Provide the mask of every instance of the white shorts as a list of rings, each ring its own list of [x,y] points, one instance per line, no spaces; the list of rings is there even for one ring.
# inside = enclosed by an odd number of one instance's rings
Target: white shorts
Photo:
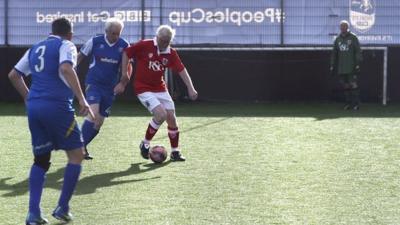
[[[166,110],[175,110],[175,106],[173,101],[170,95],[167,91],[163,92],[145,92],[138,95],[137,96],[141,103],[152,113],[152,110],[156,107],[161,104]]]

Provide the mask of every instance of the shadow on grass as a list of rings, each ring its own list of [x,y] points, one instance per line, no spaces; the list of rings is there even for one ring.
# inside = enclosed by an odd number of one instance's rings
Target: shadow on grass
[[[392,104],[388,106],[383,106],[377,103],[375,104],[369,103],[361,104],[360,111],[346,111],[342,109],[343,105],[342,103],[321,102],[299,103],[300,102],[270,103],[240,102],[227,103],[225,102],[206,102],[198,101],[196,102],[177,102],[176,105],[178,119],[181,117],[312,117],[318,120],[331,119],[347,117],[387,118],[400,117],[400,104]],[[117,102],[113,105],[111,117],[151,117],[150,113],[138,102]],[[0,103],[0,116],[25,116],[25,109],[23,103]]]
[[[186,134],[192,131],[206,127],[212,125],[223,122],[232,118],[233,117],[227,117],[225,118],[219,118],[212,121],[210,121],[203,123],[200,125],[194,126],[186,129],[182,129],[180,132],[180,133],[184,133]],[[168,135],[164,135],[160,136],[153,138],[153,141],[168,140],[170,140],[169,139]]]
[[[116,179],[132,175],[139,174],[161,168],[168,165],[171,161],[168,161],[161,164],[156,164],[152,163],[146,164],[141,168],[140,165],[143,163],[137,163],[133,164],[127,169],[123,171],[92,175],[93,176],[83,177],[79,180],[77,188],[74,194],[77,195],[83,195],[95,193],[98,188],[101,188],[128,183],[143,181],[148,180],[157,179],[161,176],[157,176],[149,178],[139,179],[121,180],[117,181]],[[13,197],[27,194],[28,190],[28,179],[15,184],[7,184],[8,179],[9,180],[13,178],[9,177],[0,179],[0,191],[9,191],[1,196],[6,197]],[[63,182],[64,168],[61,168],[56,171],[49,174],[48,172],[45,184],[45,188],[50,188],[58,190],[61,190],[62,184]]]

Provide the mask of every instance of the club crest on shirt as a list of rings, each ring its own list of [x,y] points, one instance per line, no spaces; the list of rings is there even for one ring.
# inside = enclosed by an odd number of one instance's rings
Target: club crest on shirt
[[[351,45],[352,41],[353,40],[347,40],[347,45]]]
[[[153,53],[149,53],[148,55],[149,59],[153,57]]]
[[[117,50],[120,52],[124,51],[123,50],[123,48],[121,47]]]
[[[341,51],[348,51],[349,50],[349,46],[350,45],[346,44],[346,42],[339,42],[338,44],[340,52]]]
[[[162,61],[162,63],[165,67],[168,63],[168,59],[167,58],[163,58]]]
[[[349,0],[350,5],[349,8],[350,22],[353,27],[358,31],[361,32],[366,32],[372,28],[375,23],[375,19],[376,5],[375,0]]]
[[[104,44],[100,44],[100,48],[103,49],[104,48]]]

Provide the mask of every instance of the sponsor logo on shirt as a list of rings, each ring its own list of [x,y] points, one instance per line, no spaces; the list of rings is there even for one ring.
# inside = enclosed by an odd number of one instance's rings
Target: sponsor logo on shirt
[[[157,61],[149,61],[148,69],[149,67],[149,69],[157,72],[158,71],[164,71],[165,69],[165,67],[160,62],[156,60]]]
[[[349,45],[345,43],[341,42],[339,42],[339,50],[342,51],[348,51],[349,49]]]
[[[101,57],[100,60],[102,62],[116,64],[118,64],[118,60],[117,60],[110,58],[105,57]]]

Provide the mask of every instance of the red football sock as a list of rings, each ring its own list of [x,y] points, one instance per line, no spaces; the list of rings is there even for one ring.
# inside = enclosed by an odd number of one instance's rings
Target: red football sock
[[[150,122],[146,131],[145,140],[147,141],[151,141],[154,136],[157,132],[159,127],[160,127],[161,124],[158,124],[152,119]]]
[[[168,127],[168,134],[170,141],[171,147],[173,150],[177,150],[179,141],[179,132],[177,127],[174,128]]]

